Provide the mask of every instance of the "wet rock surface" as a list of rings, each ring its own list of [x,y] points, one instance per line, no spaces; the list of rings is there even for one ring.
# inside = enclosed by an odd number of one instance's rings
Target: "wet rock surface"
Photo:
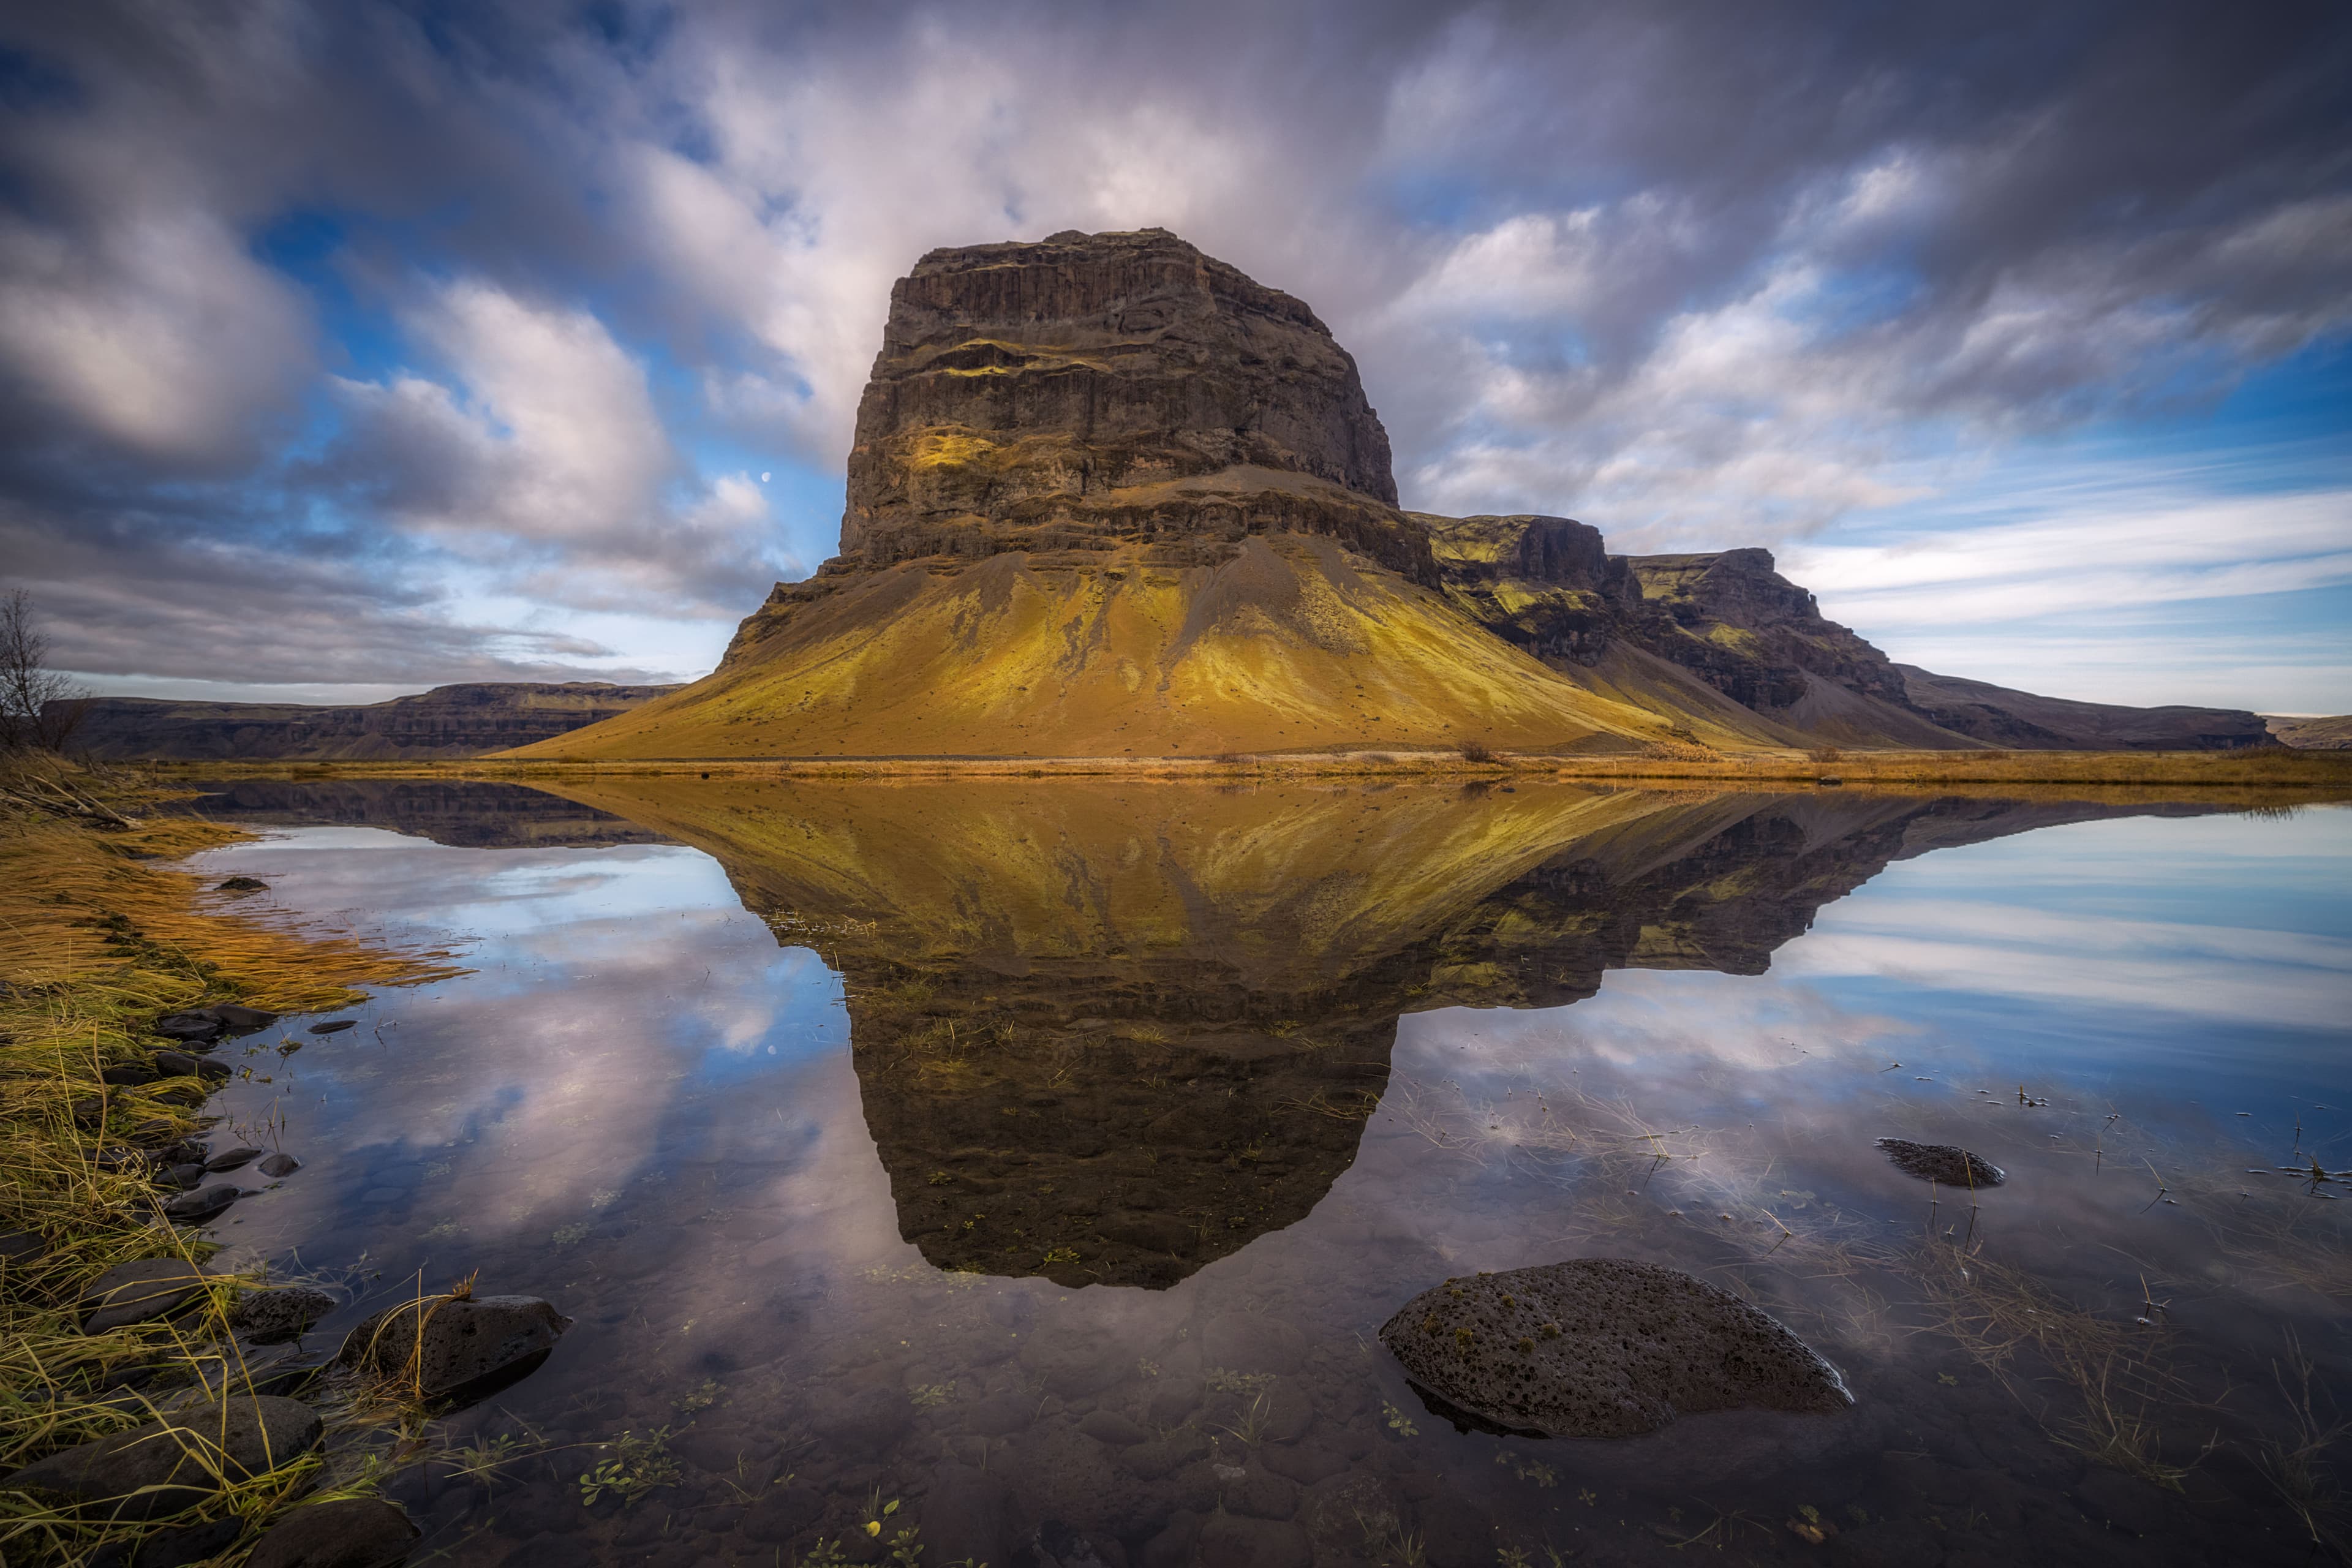
[[[422,1398],[466,1397],[531,1371],[549,1354],[572,1321],[541,1299],[514,1295],[404,1303],[371,1317],[351,1331],[337,1359],[340,1365],[365,1368],[378,1375],[398,1379]]]
[[[290,1286],[252,1291],[240,1298],[228,1315],[233,1330],[256,1344],[278,1343],[299,1336],[339,1304],[337,1299],[328,1292],[309,1287]]]
[[[1880,1138],[1875,1143],[1898,1169],[1910,1175],[1946,1185],[1968,1188],[1999,1186],[2007,1179],[2004,1170],[1957,1145],[1920,1143],[1896,1138]]]
[[[268,1396],[197,1406],[170,1418],[53,1454],[0,1479],[0,1488],[58,1497],[89,1506],[105,1517],[141,1519],[159,1517],[195,1504],[217,1490],[216,1475],[233,1480],[258,1476],[307,1452],[319,1442],[322,1428],[318,1414],[292,1400]]]
[[[350,1499],[313,1504],[293,1510],[272,1525],[255,1547],[247,1568],[390,1568],[404,1561],[420,1531],[398,1506],[374,1499]]]
[[[163,1205],[163,1212],[166,1218],[178,1225],[200,1225],[216,1216],[233,1204],[240,1194],[240,1190],[232,1184],[217,1184],[182,1194]]]
[[[1379,1336],[1438,1412],[1466,1426],[1549,1436],[1624,1437],[1656,1430],[1681,1415],[1741,1407],[1822,1414],[1846,1409],[1853,1401],[1838,1372],[1776,1321],[1727,1292],[1675,1269],[1624,1259],[1587,1258],[1452,1279],[1412,1300],[1382,1326]]]
[[[94,1335],[170,1314],[206,1285],[207,1279],[200,1266],[180,1258],[153,1258],[119,1264],[106,1270],[86,1289],[79,1304],[85,1312],[83,1331]]]
[[[273,1179],[284,1177],[301,1168],[301,1162],[293,1155],[280,1152],[264,1156],[255,1168],[260,1174]]]

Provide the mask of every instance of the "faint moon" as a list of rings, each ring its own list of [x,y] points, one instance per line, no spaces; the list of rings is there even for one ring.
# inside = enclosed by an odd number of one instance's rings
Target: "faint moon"
[[[760,477],[762,483],[769,482],[772,477],[772,473],[768,471],[763,471]]]

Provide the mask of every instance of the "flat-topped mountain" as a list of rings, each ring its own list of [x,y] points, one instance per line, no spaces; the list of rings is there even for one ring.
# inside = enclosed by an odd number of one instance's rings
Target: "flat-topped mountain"
[[[446,686],[373,704],[342,706],[110,698],[89,699],[70,741],[73,750],[108,760],[223,761],[246,759],[383,760],[472,757],[548,739],[606,720],[680,687],[573,683],[475,683]]]
[[[782,585],[742,626],[713,677],[621,720],[530,749],[539,756],[947,755],[1202,755],[1381,744],[1633,751],[1664,737],[1671,721],[1596,694],[1484,631],[1443,595],[1426,527],[1397,509],[1387,438],[1349,358],[1307,307],[1158,229],[934,251],[898,284],[850,458],[841,554],[806,582]]]
[[[2106,710],[1948,683],[1899,668],[1778,574],[1764,550],[1643,558],[1609,555],[1599,531],[1569,519],[1532,516],[1449,519],[1400,510],[1388,440],[1351,359],[1307,305],[1158,229],[933,250],[897,284],[849,458],[840,554],[803,583],[777,585],[705,681],[592,728],[520,748],[532,757],[1169,756],[1477,745],[1539,753],[1626,752],[1695,741],[1722,747],[2230,746],[2267,738],[2255,715],[2200,710]]]

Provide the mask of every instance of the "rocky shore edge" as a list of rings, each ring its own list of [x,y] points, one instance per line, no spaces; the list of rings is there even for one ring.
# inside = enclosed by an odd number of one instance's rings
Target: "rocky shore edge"
[[[346,1010],[365,997],[355,986],[415,983],[451,973],[438,953],[398,953],[253,920],[236,906],[265,888],[244,877],[207,889],[173,863],[247,834],[189,817],[148,814],[166,793],[151,778],[20,756],[0,760],[0,1113],[11,1125],[12,1158],[0,1163],[0,1347],[16,1417],[0,1431],[0,1558],[119,1568],[236,1562],[268,1568],[388,1568],[405,1560],[419,1532],[397,1506],[372,1495],[371,1467],[337,1461],[363,1451],[368,1431],[509,1383],[543,1361],[570,1321],[536,1298],[477,1296],[469,1285],[395,1303],[357,1326],[337,1349],[307,1343],[315,1324],[345,1303],[340,1291],[209,1266],[219,1249],[204,1229],[229,1208],[301,1170],[299,1154],[214,1140],[206,1103],[236,1073],[221,1047],[290,1018]],[[350,1019],[308,1023],[299,1043],[343,1033]]]

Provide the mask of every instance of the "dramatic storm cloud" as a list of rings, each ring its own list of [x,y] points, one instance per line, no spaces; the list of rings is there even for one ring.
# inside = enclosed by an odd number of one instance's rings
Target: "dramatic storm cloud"
[[[2352,710],[2352,19],[2340,5],[1619,6],[1328,3],[1294,5],[123,5],[91,3],[0,19],[0,572],[34,590],[71,663],[110,689],[383,692],[457,678],[695,675],[776,577],[800,575],[834,550],[848,429],[895,279],[929,247],[1158,224],[1312,303],[1360,360],[1415,508],[1570,513],[1633,552],[1761,543],[1895,658],[2075,696]]]

